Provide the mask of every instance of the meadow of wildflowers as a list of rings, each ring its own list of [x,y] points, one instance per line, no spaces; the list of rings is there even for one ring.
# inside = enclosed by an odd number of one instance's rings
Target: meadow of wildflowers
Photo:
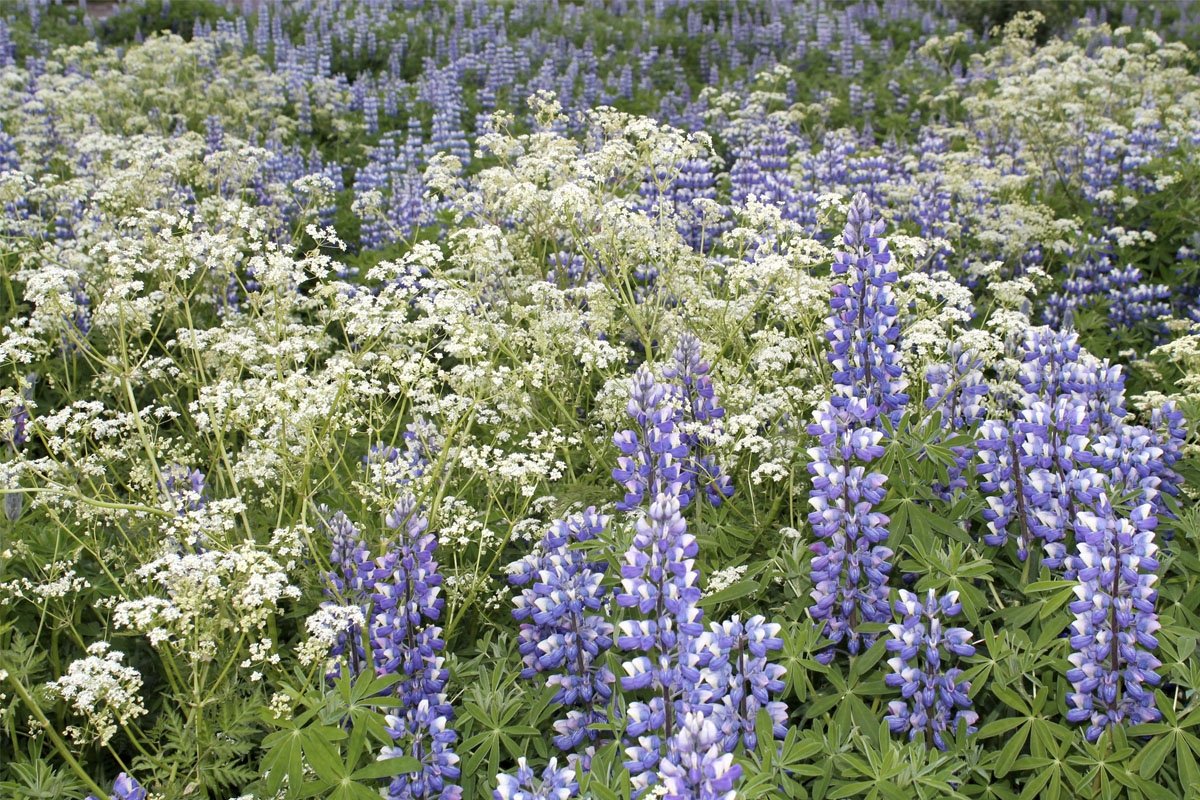
[[[1200,303],[1200,3],[814,0],[224,0],[7,0],[0,16],[0,797],[112,800],[556,800],[820,798],[1200,798]]]

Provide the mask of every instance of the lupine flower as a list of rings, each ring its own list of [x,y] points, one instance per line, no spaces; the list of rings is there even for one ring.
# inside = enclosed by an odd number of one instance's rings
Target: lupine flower
[[[626,712],[626,735],[636,743],[627,749],[626,765],[633,776],[635,789],[640,792],[652,782],[664,745],[671,739],[684,710],[683,701],[700,679],[699,662],[690,642],[702,634],[701,612],[696,605],[701,596],[694,564],[698,544],[688,531],[677,496],[660,493],[642,518],[637,521],[635,537],[621,568],[621,589],[615,597],[620,608],[635,609],[640,618],[621,621],[616,644],[623,651],[642,654],[623,663],[625,674],[619,681],[624,692],[647,692],[650,700],[629,702]]]
[[[1012,423],[990,420],[980,428],[978,473],[984,478],[981,488],[990,493],[984,515],[989,530],[984,542],[1001,547],[1007,540],[1009,523],[1018,521],[1018,558],[1025,561],[1036,538],[1042,542],[1042,562],[1052,569],[1063,569],[1069,544],[1066,539],[1076,507],[1092,501],[1098,477],[1089,470],[1088,437],[1118,424],[1123,413],[1123,378],[1106,365],[1087,361],[1073,333],[1056,333],[1044,329],[1031,331],[1023,343],[1023,362],[1017,377],[1022,390]]]
[[[324,593],[332,599],[323,605],[354,605],[362,609],[364,619],[369,620],[373,617],[371,595],[374,590],[375,564],[371,561],[370,552],[358,529],[342,511],[331,513],[327,507],[323,506],[318,509],[321,526],[330,536],[330,562],[333,569],[325,575],[329,584]],[[346,654],[351,675],[358,675],[367,664],[367,660],[362,633],[358,626],[350,625],[339,633],[336,642],[328,654],[334,662],[326,676],[332,680],[341,673],[341,656]]]
[[[827,336],[832,345],[828,358],[833,367],[834,408],[844,407],[855,397],[867,402],[865,423],[873,424],[877,414],[886,414],[895,427],[909,398],[903,392],[905,384],[896,346],[899,336],[896,301],[891,288],[898,276],[889,268],[891,257],[882,238],[883,222],[874,219],[871,207],[864,196],[858,194],[851,203],[842,236],[844,249],[836,253],[831,271],[848,282],[835,286],[831,306],[833,311]]]
[[[883,223],[872,221],[871,207],[863,195],[853,199],[843,234],[844,251],[836,253],[833,271],[848,281],[835,287],[828,336],[834,347],[827,357],[834,368],[834,397],[820,406],[808,431],[818,442],[809,451],[809,472],[813,476],[809,520],[819,541],[812,545],[813,618],[822,624],[822,634],[836,646],[843,643],[852,655],[871,646],[875,637],[859,633],[860,622],[883,622],[889,616],[887,580],[892,552],[886,547],[888,516],[873,510],[885,497],[886,476],[867,471],[866,465],[883,455],[883,432],[877,428],[880,415],[886,415],[895,426],[908,400],[895,347],[898,336],[895,301],[891,289],[897,274],[887,269],[891,257],[880,237]],[[831,647],[818,656],[826,664],[835,656]]]
[[[1162,664],[1151,652],[1157,648],[1155,633],[1160,626],[1155,612],[1157,569],[1154,529],[1158,523],[1149,504],[1138,505],[1127,517],[1118,516],[1103,494],[1091,510],[1079,511],[1076,520],[1077,549],[1073,561],[1079,584],[1074,591],[1078,599],[1068,606],[1075,617],[1070,630],[1071,668],[1066,674],[1075,691],[1068,695],[1068,721],[1086,724],[1085,737],[1094,743],[1110,725],[1151,722],[1161,718],[1155,706],[1153,689],[1161,680],[1155,670]]]
[[[452,712],[445,690],[450,673],[443,667],[441,629],[436,623],[444,604],[439,595],[442,580],[432,556],[437,544],[410,495],[401,499],[387,518],[387,527],[398,532],[395,549],[376,561],[372,599],[374,610],[370,633],[375,667],[377,674],[400,673],[403,677],[395,688],[402,705],[386,718],[389,733],[398,744],[384,749],[381,756],[410,755],[423,764],[421,772],[401,775],[393,779],[388,791],[389,800],[458,800],[462,789],[452,784],[459,776],[458,757],[451,748],[458,737],[448,725]]]
[[[961,627],[943,628],[943,620],[962,613],[957,592],[950,592],[940,598],[930,589],[924,603],[913,593],[901,589],[894,610],[902,622],[888,626],[891,637],[885,644],[888,651],[897,654],[887,662],[893,671],[885,677],[886,685],[900,689],[903,700],[890,701],[886,720],[892,733],[906,733],[911,741],[923,737],[939,749],[946,749],[946,733],[955,733],[961,722],[968,733],[973,733],[978,716],[971,708],[970,683],[959,681],[962,671],[957,668],[946,668],[943,663],[951,656],[970,657],[976,652],[970,642],[971,634]]]
[[[723,623],[712,623],[710,630],[695,646],[705,666],[705,680],[710,683],[712,698],[706,698],[710,716],[719,731],[722,752],[732,752],[740,740],[749,751],[757,747],[756,723],[759,710],[766,709],[772,721],[774,735],[778,738],[785,736],[788,711],[785,703],[770,698],[780,695],[786,686],[782,679],[786,671],[783,667],[768,660],[769,653],[782,650],[783,642],[779,635],[781,625],[767,622],[763,616],[757,615],[743,622],[737,616]],[[705,658],[706,638],[711,641],[712,654]]]
[[[31,374],[25,378],[25,385],[22,390],[22,396],[25,402],[18,403],[10,408],[9,417],[12,427],[10,432],[6,434],[4,438],[9,447],[14,451],[21,449],[29,441],[28,429],[31,417],[26,403],[32,400],[33,385],[36,379],[36,374]]]
[[[570,765],[559,768],[557,758],[551,758],[543,772],[540,781],[536,776],[534,770],[528,766],[524,757],[519,757],[517,771],[513,774],[506,773],[498,775],[498,786],[493,792],[493,800],[569,800],[577,795],[578,787],[575,769]]]
[[[554,744],[562,750],[573,750],[586,740],[594,743],[598,733],[589,726],[607,721],[606,707],[612,697],[613,674],[603,662],[604,653],[612,646],[613,626],[604,617],[606,588],[601,584],[607,563],[588,561],[585,554],[571,545],[595,539],[607,525],[609,519],[592,508],[554,523],[546,533],[539,552],[520,562],[519,571],[508,579],[515,585],[526,586],[515,600],[514,618],[521,621],[518,647],[524,666],[522,677],[528,679],[547,672],[546,685],[557,688],[553,700],[569,709],[566,718],[556,722]]]
[[[989,390],[983,380],[982,361],[955,342],[949,347],[949,364],[936,364],[927,371],[926,378],[929,385],[929,395],[925,403],[927,409],[941,411],[943,428],[947,431],[967,431],[979,424],[985,416],[980,400]],[[967,488],[965,473],[973,455],[973,449],[965,445],[952,448],[956,464],[949,469],[949,484],[936,487],[944,499],[950,499],[954,494]]]
[[[444,444],[444,439],[435,424],[418,414],[402,435],[403,449],[379,442],[373,445],[362,461],[371,478],[382,484],[403,487],[426,475],[431,465],[438,457]]]
[[[732,481],[721,470],[711,455],[700,453],[720,431],[719,421],[726,413],[715,396],[711,380],[708,375],[710,365],[702,360],[699,340],[693,334],[685,333],[681,338],[673,354],[672,361],[664,370],[663,377],[671,382],[670,390],[680,408],[678,418],[681,439],[688,451],[683,461],[681,501],[686,506],[695,492],[702,488],[706,497],[713,506],[718,506],[733,493]]]
[[[838,411],[827,402],[818,409],[817,422],[809,427],[810,434],[818,437],[818,446],[809,449],[809,471],[813,476],[809,521],[819,541],[813,544],[811,566],[813,584],[811,614],[822,626],[822,634],[835,645],[844,644],[852,655],[870,647],[875,637],[857,631],[861,622],[882,622],[889,616],[887,579],[892,551],[886,547],[888,516],[872,509],[884,500],[886,476],[871,472],[856,462],[867,463],[883,455],[882,432],[859,426],[866,411],[865,401],[861,400]],[[824,663],[831,661],[834,655],[832,647],[817,656]]]
[[[146,800],[148,793],[137,781],[126,773],[122,772],[118,776],[109,795],[110,800]],[[85,800],[98,800],[94,795],[90,795]]]
[[[626,412],[637,422],[637,430],[626,430],[616,434],[613,440],[621,454],[611,476],[627,490],[624,499],[617,504],[618,510],[627,511],[639,507],[647,495],[667,494],[678,497],[683,487],[681,462],[687,455],[687,449],[677,429],[676,410],[668,404],[668,387],[658,383],[644,364],[635,375]]]
[[[162,489],[179,515],[183,515],[189,512],[198,510],[206,504],[206,477],[199,469],[190,469],[185,465],[171,464],[162,471]]]
[[[1154,464],[1161,492],[1171,496],[1178,496],[1183,478],[1173,467],[1182,457],[1182,448],[1188,436],[1183,414],[1171,400],[1151,412],[1150,428],[1156,444],[1161,451],[1161,459]],[[1156,505],[1156,514],[1175,517],[1161,497]]]
[[[742,773],[741,766],[733,763],[733,755],[722,747],[720,734],[712,721],[699,712],[689,712],[681,719],[678,732],[672,737],[669,750],[661,763],[662,784],[667,800],[735,800],[737,794],[734,788]]]

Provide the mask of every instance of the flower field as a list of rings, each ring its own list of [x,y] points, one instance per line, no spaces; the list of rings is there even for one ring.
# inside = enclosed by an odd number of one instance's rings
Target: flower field
[[[0,16],[0,797],[114,800],[555,800],[823,798],[1200,798],[1200,57],[1200,3],[913,0],[129,0],[116,4],[7,0]]]

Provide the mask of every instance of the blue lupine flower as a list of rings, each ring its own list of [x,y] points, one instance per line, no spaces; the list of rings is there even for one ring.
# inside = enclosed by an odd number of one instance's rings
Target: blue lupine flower
[[[569,709],[566,718],[555,723],[554,744],[562,750],[573,750],[586,740],[593,743],[599,734],[590,726],[607,721],[606,707],[612,696],[613,673],[603,662],[605,652],[612,646],[613,626],[604,617],[606,588],[601,584],[607,563],[590,561],[573,545],[595,539],[604,529],[609,519],[592,508],[554,523],[546,533],[539,552],[520,562],[520,570],[508,579],[514,584],[527,587],[514,600],[517,607],[512,615],[521,622],[518,647],[524,666],[522,677],[528,679],[547,672],[546,685],[557,688],[553,700]]]
[[[331,598],[327,604],[360,606],[364,620],[372,619],[372,594],[374,590],[375,565],[359,530],[342,511],[334,513],[322,505],[318,510],[320,525],[330,537],[330,562],[333,569],[325,575],[328,583],[324,593]],[[339,633],[329,655],[336,661],[326,676],[331,680],[341,674],[341,656],[346,655],[351,675],[356,676],[368,665],[362,633],[358,626],[351,624]]]
[[[882,433],[861,425],[867,413],[866,401],[860,399],[838,411],[827,402],[818,409],[817,422],[809,427],[809,433],[818,437],[818,446],[809,449],[809,471],[813,476],[809,520],[818,539],[810,548],[814,555],[810,563],[813,584],[811,614],[822,626],[822,634],[834,645],[844,644],[852,655],[870,647],[875,636],[858,632],[860,622],[884,622],[889,616],[887,578],[891,568],[892,551],[886,547],[888,516],[872,509],[884,500],[886,475],[867,471],[863,464],[883,456]],[[817,655],[826,664],[835,656],[832,647]]]
[[[624,499],[617,504],[618,510],[627,511],[639,507],[648,493],[651,497],[661,494],[680,495],[683,485],[681,462],[687,455],[687,449],[677,429],[676,412],[668,403],[668,387],[657,382],[644,364],[635,375],[626,412],[637,422],[637,430],[626,430],[614,435],[614,443],[622,454],[611,476],[627,490]]]
[[[190,469],[185,465],[172,464],[162,470],[162,490],[168,497],[177,514],[182,515],[203,508],[207,501],[206,490],[206,476],[198,469]]]
[[[417,414],[401,436],[403,449],[380,442],[372,445],[362,462],[372,478],[381,484],[403,487],[426,475],[430,467],[439,456],[444,445],[444,438],[434,423]]]
[[[959,681],[963,671],[957,668],[946,668],[943,662],[954,656],[965,658],[974,655],[970,632],[959,627],[943,628],[943,620],[962,613],[957,592],[950,592],[939,599],[931,588],[923,604],[918,596],[902,589],[894,609],[902,622],[888,626],[891,637],[885,642],[886,649],[896,655],[887,661],[893,672],[885,676],[885,682],[889,687],[899,688],[903,699],[890,702],[886,720],[892,733],[906,733],[910,741],[922,737],[939,749],[946,749],[946,733],[953,734],[962,723],[967,733],[973,733],[978,716],[971,708],[969,682]]]
[[[683,701],[700,679],[699,658],[692,648],[692,640],[704,633],[697,604],[701,596],[694,562],[698,547],[683,518],[679,499],[673,495],[660,493],[637,524],[635,536],[621,567],[621,588],[616,597],[617,604],[642,617],[620,621],[616,645],[623,651],[642,654],[624,662],[620,686],[627,693],[646,691],[650,700],[629,702],[626,712],[626,734],[635,744],[628,748],[626,765],[633,776],[635,789],[640,792],[651,783],[664,745],[670,740],[685,709]]]
[[[32,373],[25,378],[22,390],[22,397],[25,402],[20,402],[14,405],[9,413],[9,418],[12,424],[12,431],[4,437],[10,448],[15,451],[23,447],[28,441],[29,436],[28,429],[31,417],[26,403],[32,400],[34,383],[38,380],[36,373]]]
[[[1078,599],[1068,606],[1075,617],[1070,629],[1071,667],[1066,676],[1075,690],[1068,696],[1068,721],[1086,724],[1085,737],[1094,743],[1107,727],[1118,724],[1136,724],[1155,721],[1161,717],[1155,706],[1153,689],[1161,680],[1155,671],[1162,664],[1151,652],[1157,648],[1155,633],[1160,627],[1155,611],[1157,559],[1154,532],[1157,522],[1150,504],[1139,505],[1126,517],[1118,516],[1103,494],[1090,510],[1079,511],[1076,520],[1077,553],[1071,558],[1079,583],[1074,592]]]
[[[702,360],[700,342],[693,334],[686,333],[681,336],[670,363],[663,371],[663,377],[671,382],[670,390],[680,408],[677,417],[682,442],[688,451],[683,463],[681,502],[686,506],[696,491],[702,488],[706,497],[713,506],[718,506],[734,492],[730,478],[722,472],[712,456],[700,453],[720,432],[719,421],[726,413],[715,396],[709,372],[710,365]]]
[[[1188,436],[1183,414],[1175,405],[1173,401],[1168,401],[1151,412],[1150,428],[1156,444],[1161,449],[1161,459],[1154,464],[1159,482],[1160,492],[1170,496],[1178,496],[1183,478],[1173,467],[1182,457],[1182,448]],[[1160,498],[1155,510],[1158,515],[1175,516],[1166,504],[1164,499]]]
[[[109,794],[110,800],[146,800],[148,793],[134,778],[123,772],[118,775],[115,781],[112,790]],[[90,795],[85,800],[98,800],[94,795]]]
[[[786,686],[782,679],[786,671],[783,667],[768,660],[768,653],[782,650],[783,642],[779,635],[781,625],[768,622],[759,614],[743,622],[737,616],[723,623],[712,623],[710,631],[695,644],[705,668],[706,689],[711,696],[702,703],[719,731],[722,750],[731,753],[741,740],[749,751],[757,747],[756,723],[759,711],[765,709],[772,720],[773,734],[778,738],[785,736],[788,713],[786,704],[770,698],[780,695]],[[712,652],[705,658],[705,652],[710,646]]]
[[[712,721],[699,712],[688,712],[680,721],[678,731],[672,736],[668,752],[661,761],[661,778],[666,800],[735,800],[737,794],[734,788],[742,773],[740,765],[733,763],[733,755],[722,747],[720,734]]]
[[[391,800],[455,800],[461,796],[461,789],[452,783],[459,777],[458,757],[451,748],[458,737],[448,725],[453,712],[445,690],[450,673],[443,667],[441,629],[436,623],[445,602],[439,597],[442,580],[433,557],[437,542],[411,496],[403,497],[385,519],[388,527],[398,532],[395,549],[376,561],[374,576],[373,613],[370,630],[375,669],[378,674],[400,673],[403,677],[395,688],[402,705],[386,718],[388,730],[397,744],[384,750],[381,756],[410,755],[423,764],[421,772],[401,775],[392,780],[388,795]]]
[[[862,194],[852,200],[843,234],[844,251],[837,252],[832,270],[848,282],[835,286],[828,335],[833,347],[827,358],[833,366],[834,396],[819,407],[808,432],[817,438],[817,446],[809,449],[809,471],[813,476],[809,520],[819,541],[812,545],[813,618],[822,624],[822,634],[835,645],[845,644],[851,655],[870,647],[875,637],[859,633],[860,623],[885,621],[889,616],[887,581],[892,553],[886,546],[888,517],[872,509],[886,497],[884,474],[867,472],[866,465],[884,454],[879,417],[885,414],[893,425],[898,423],[908,399],[896,349],[898,334],[897,311],[891,287],[898,275],[888,269],[890,256],[880,235],[884,224],[873,220],[870,205]],[[833,647],[818,656],[825,664],[834,658]]]
[[[519,757],[517,771],[513,774],[506,773],[498,775],[498,786],[493,792],[493,800],[569,800],[576,796],[579,788],[574,767],[569,764],[559,769],[556,757],[550,759],[539,780],[536,776],[534,770],[528,766],[524,757]]]
[[[982,488],[990,494],[984,516],[989,528],[984,542],[1001,547],[1007,540],[1009,523],[1018,521],[1018,558],[1025,561],[1036,538],[1043,544],[1042,562],[1052,569],[1064,568],[1074,507],[1090,502],[1097,479],[1085,470],[1089,470],[1088,439],[1118,425],[1123,414],[1123,381],[1118,370],[1085,360],[1074,333],[1057,333],[1043,329],[1029,332],[1023,344],[1023,362],[1017,377],[1022,390],[1012,423],[991,420],[980,428],[978,473],[984,478]]]
[[[982,361],[955,342],[949,347],[949,364],[936,364],[927,371],[926,378],[929,384],[929,395],[925,403],[927,409],[941,411],[944,431],[960,432],[969,430],[981,422],[986,415],[979,399],[988,393],[988,386],[983,380]],[[973,447],[957,446],[952,448],[956,464],[949,469],[948,485],[935,487],[944,499],[950,500],[955,493],[967,489],[966,471],[973,455]]]
[[[843,250],[836,253],[831,271],[848,282],[835,286],[831,306],[833,311],[827,336],[832,345],[828,358],[833,367],[834,408],[842,408],[854,398],[867,400],[867,416],[862,422],[872,425],[877,414],[886,414],[895,427],[909,398],[903,392],[905,384],[896,346],[899,336],[896,301],[891,288],[899,276],[889,268],[891,257],[882,238],[883,221],[874,219],[871,207],[864,196],[858,194],[851,203],[843,235]]]

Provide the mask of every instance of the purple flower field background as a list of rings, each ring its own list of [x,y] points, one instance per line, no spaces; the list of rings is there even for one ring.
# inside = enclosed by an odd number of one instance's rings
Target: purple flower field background
[[[111,800],[630,800],[1200,798],[1200,441],[1200,4],[1013,0],[244,0],[8,1],[0,17],[0,797]]]

